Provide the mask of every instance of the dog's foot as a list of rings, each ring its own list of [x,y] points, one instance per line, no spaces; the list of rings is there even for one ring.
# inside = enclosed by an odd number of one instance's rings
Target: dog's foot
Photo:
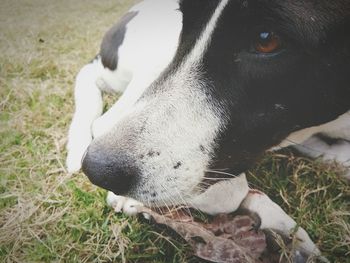
[[[116,195],[113,193],[109,191],[107,197],[107,204],[113,208],[115,212],[119,213],[123,212],[127,215],[132,216],[136,215],[138,212],[138,207],[143,206],[143,204],[138,201],[134,200],[134,199]]]
[[[240,208],[244,208],[256,213],[260,217],[261,221],[261,228],[263,229],[276,231],[286,237],[289,237],[294,234],[296,241],[295,247],[297,251],[308,256],[320,256],[320,251],[310,238],[306,231],[303,228],[299,227],[295,230],[297,226],[296,222],[290,217],[275,203],[266,195],[259,191],[254,190],[250,190],[249,193],[242,203]]]
[[[82,164],[82,160],[88,147],[92,140],[92,137],[90,133],[86,131],[82,132],[79,130],[80,131],[79,135],[74,136],[70,134],[69,137],[67,147],[67,151],[68,151],[67,155],[66,164],[68,172],[71,173],[78,172],[81,168]]]

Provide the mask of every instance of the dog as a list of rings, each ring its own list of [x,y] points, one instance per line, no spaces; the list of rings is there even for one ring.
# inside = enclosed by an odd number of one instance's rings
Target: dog
[[[186,203],[210,214],[233,211],[241,205],[260,214],[264,227],[282,225],[282,231],[287,232],[296,224],[265,195],[250,190],[243,174],[264,152],[290,146],[311,157],[338,161],[348,168],[346,177],[350,177],[350,2],[346,0],[325,1],[299,0],[146,0],[134,6],[104,37],[100,52],[93,61],[82,68],[76,79],[75,96],[76,108],[69,131],[67,166],[70,173],[81,169],[93,183],[110,191],[107,201],[118,210],[133,214],[133,207],[141,202],[149,206],[173,205]],[[120,99],[104,114],[101,92],[124,92]],[[303,229],[298,235],[305,240],[304,252],[317,250]]]

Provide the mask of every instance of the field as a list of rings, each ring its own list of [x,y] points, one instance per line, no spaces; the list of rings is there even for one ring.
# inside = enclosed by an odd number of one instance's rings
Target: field
[[[65,147],[67,131],[74,107],[72,96],[75,76],[79,69],[98,52],[100,41],[104,33],[134,1],[126,0],[72,0],[1,0],[0,17],[0,225],[0,262],[199,262],[188,255],[188,249],[185,245],[142,221],[114,214],[105,204],[106,192],[91,185],[83,174],[68,175],[65,168]],[[338,176],[342,170],[334,164],[326,165],[298,157],[291,152],[285,151],[281,153],[266,156],[249,174],[251,185],[264,191],[285,209],[299,224],[305,228],[331,262],[350,262],[350,186]]]

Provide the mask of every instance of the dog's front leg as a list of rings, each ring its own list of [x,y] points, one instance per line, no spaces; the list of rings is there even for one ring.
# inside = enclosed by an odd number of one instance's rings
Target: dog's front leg
[[[92,139],[91,126],[94,120],[102,114],[102,110],[103,104],[101,91],[96,84],[96,81],[100,73],[98,62],[96,61],[84,66],[77,75],[74,93],[75,101],[75,112],[69,130],[67,147],[68,153],[66,163],[68,172],[77,172],[81,167],[81,162],[84,154]]]
[[[311,256],[319,256],[320,252],[307,233],[303,228],[297,226],[296,222],[289,216],[275,203],[265,194],[259,191],[255,190],[250,190],[248,194],[242,203],[240,207],[255,213],[260,217],[261,223],[261,229],[271,230],[281,234],[286,237],[289,237],[295,230],[296,244],[296,255],[300,254],[301,251],[303,255]]]
[[[95,137],[99,137],[112,129],[125,115],[125,114],[129,113],[132,107],[142,95],[144,92],[154,80],[158,72],[156,73],[138,74],[136,73],[124,92],[117,102],[106,112],[101,116],[93,122],[92,128],[93,136]]]

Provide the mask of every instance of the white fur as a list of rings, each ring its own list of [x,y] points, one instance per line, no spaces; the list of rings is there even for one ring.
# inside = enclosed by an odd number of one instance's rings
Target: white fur
[[[201,83],[193,71],[190,75],[185,75],[181,79],[176,72],[164,85],[171,86],[173,81],[183,87],[172,92],[170,97],[160,94],[155,94],[153,98],[141,99],[131,108],[117,126],[99,140],[109,145],[114,140],[119,142],[118,147],[129,147],[122,141],[141,125],[146,132],[136,134],[137,145],[131,153],[137,160],[139,156],[144,155],[142,168],[145,175],[140,178],[142,187],[141,192],[133,191],[134,197],[154,205],[175,204],[180,203],[193,197],[192,195],[197,193],[195,188],[201,180],[210,158],[208,154],[201,152],[200,144],[210,153],[214,146],[212,144],[221,124],[220,113],[213,110],[212,106],[207,104],[207,99],[201,88]],[[154,191],[158,193],[156,204],[151,200],[149,195],[141,195],[143,190]],[[182,165],[177,169],[173,168],[179,161]],[[147,155],[150,150],[160,154]],[[121,141],[115,138],[120,135]],[[131,127],[129,120],[133,120]],[[155,171],[153,167],[158,167]],[[166,190],[163,194],[161,190]]]
[[[241,203],[243,199],[247,196],[249,189],[245,174],[241,174],[241,175],[235,178],[229,180],[225,180],[217,183],[210,187],[202,194],[195,197],[188,203],[193,207],[198,209],[208,214],[212,214],[213,215],[221,213],[229,213],[237,210]]]
[[[206,26],[204,30],[201,34],[199,39],[196,43],[194,47],[185,60],[184,64],[193,63],[193,62],[197,63],[202,60],[204,54],[211,41],[213,33],[216,27],[218,21],[224,9],[230,0],[221,0],[209,21]]]

